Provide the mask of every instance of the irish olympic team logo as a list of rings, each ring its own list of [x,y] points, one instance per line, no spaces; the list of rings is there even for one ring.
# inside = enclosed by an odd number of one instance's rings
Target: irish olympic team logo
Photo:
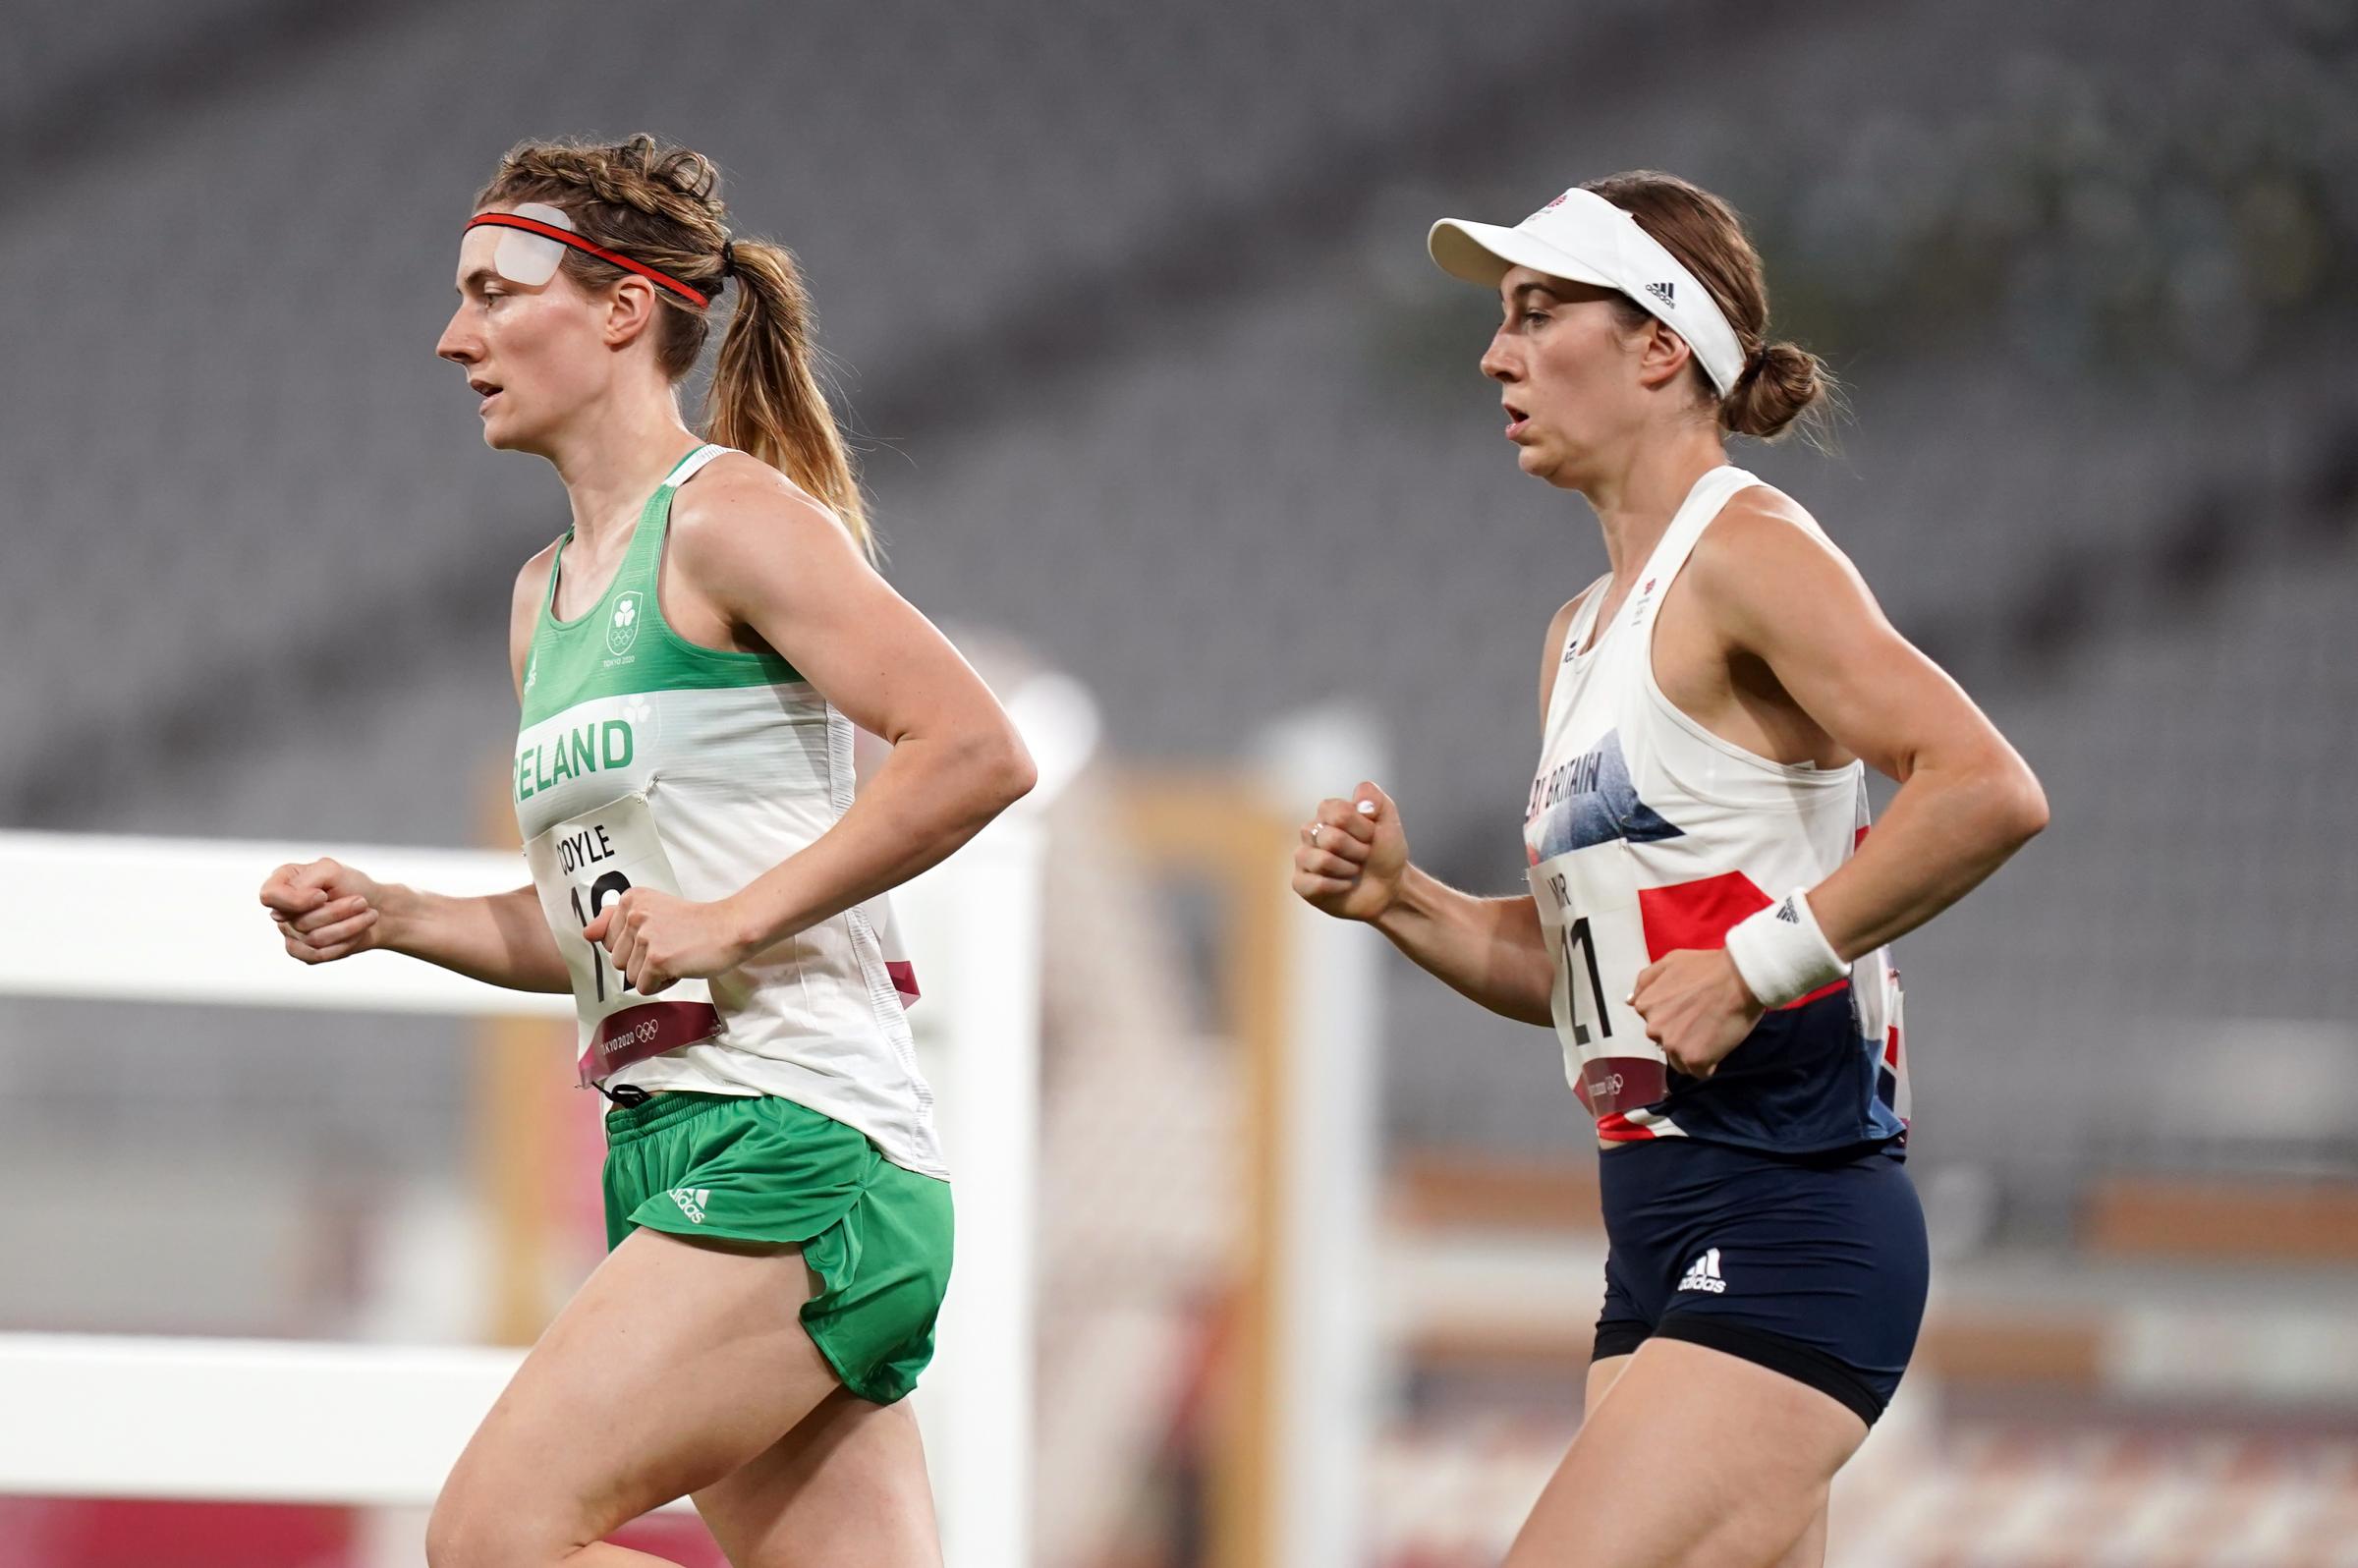
[[[610,651],[617,656],[627,653],[636,642],[642,617],[643,590],[634,589],[621,593],[615,602],[610,623],[606,631],[606,642]]]

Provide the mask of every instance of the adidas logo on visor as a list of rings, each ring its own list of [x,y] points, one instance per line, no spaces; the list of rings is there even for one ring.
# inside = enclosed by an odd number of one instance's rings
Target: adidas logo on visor
[[[1669,282],[1658,282],[1645,285],[1647,291],[1657,298],[1666,305],[1675,307],[1674,284]]]

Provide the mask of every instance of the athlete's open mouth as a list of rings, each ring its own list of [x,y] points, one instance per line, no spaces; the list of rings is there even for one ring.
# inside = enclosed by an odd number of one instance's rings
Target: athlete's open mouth
[[[1511,437],[1519,432],[1528,422],[1528,415],[1513,405],[1502,401],[1502,407],[1509,420],[1505,433]]]
[[[468,385],[482,399],[477,412],[487,409],[489,402],[503,390],[500,386],[480,379],[471,378]]]

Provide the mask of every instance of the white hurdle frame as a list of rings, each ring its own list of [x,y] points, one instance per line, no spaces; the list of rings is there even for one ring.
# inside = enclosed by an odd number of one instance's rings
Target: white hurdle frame
[[[322,1503],[382,1507],[423,1507],[521,1357],[515,1350],[68,1334],[0,1334],[0,1493]],[[894,897],[926,998],[910,1015],[940,1091],[936,1116],[958,1175],[959,1261],[938,1333],[940,1356],[918,1394],[949,1568],[1018,1568],[1029,1561],[1032,1223],[1037,1113],[1041,824],[1020,808]],[[388,954],[312,968],[287,959],[254,895],[273,866],[330,854],[385,878],[466,895],[511,889],[530,881],[521,855],[381,846],[0,832],[0,879],[15,911],[0,944],[0,995],[569,1019],[571,997],[508,991]],[[1046,776],[1058,784],[1085,760],[1095,740],[1093,714],[1086,735],[1031,736]],[[125,888],[179,917],[145,936],[117,918]],[[86,933],[114,933],[102,954]]]

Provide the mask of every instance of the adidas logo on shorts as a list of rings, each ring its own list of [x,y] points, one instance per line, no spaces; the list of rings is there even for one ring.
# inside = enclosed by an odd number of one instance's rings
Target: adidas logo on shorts
[[[705,1217],[705,1205],[709,1198],[709,1190],[702,1189],[693,1190],[683,1188],[670,1190],[669,1195],[692,1222],[702,1224]]]
[[[1681,1292],[1691,1291],[1720,1294],[1726,1291],[1726,1282],[1721,1273],[1720,1260],[1720,1250],[1714,1247],[1710,1249],[1695,1260],[1675,1289]]]

